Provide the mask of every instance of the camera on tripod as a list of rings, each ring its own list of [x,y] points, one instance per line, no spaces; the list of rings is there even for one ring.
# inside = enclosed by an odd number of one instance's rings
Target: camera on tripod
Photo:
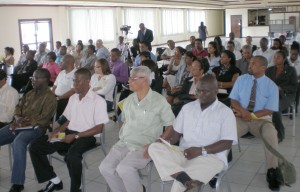
[[[123,33],[123,30],[127,36],[129,29],[130,31],[131,26],[126,25],[122,25],[124,26],[120,27],[120,29]]]

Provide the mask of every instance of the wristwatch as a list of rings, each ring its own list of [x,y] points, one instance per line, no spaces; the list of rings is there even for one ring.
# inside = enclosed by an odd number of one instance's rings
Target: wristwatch
[[[205,157],[208,155],[208,154],[205,148],[203,146],[202,148],[202,154],[201,155]]]
[[[79,138],[79,134],[76,134],[75,137],[75,139],[78,139]]]

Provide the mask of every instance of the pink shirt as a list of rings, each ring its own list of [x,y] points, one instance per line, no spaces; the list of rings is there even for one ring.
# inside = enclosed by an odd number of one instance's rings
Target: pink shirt
[[[56,78],[60,72],[61,70],[59,66],[54,62],[49,62],[51,63],[47,63],[43,64],[42,68],[48,69],[48,70],[50,73],[50,81],[54,83]]]
[[[206,58],[204,57],[208,56],[208,52],[204,49],[199,52],[195,47],[194,49],[193,47],[192,52],[197,58]]]

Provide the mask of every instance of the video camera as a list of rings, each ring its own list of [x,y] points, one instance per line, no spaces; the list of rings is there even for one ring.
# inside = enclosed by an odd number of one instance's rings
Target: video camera
[[[131,26],[126,25],[122,25],[124,26],[120,27],[120,29],[123,33],[124,30],[126,35],[127,35],[129,30],[130,30]]]

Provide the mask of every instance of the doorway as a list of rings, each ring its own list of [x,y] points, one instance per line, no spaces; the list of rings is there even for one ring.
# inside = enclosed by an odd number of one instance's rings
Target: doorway
[[[231,32],[234,32],[236,38],[241,38],[242,36],[242,15],[231,15]]]

